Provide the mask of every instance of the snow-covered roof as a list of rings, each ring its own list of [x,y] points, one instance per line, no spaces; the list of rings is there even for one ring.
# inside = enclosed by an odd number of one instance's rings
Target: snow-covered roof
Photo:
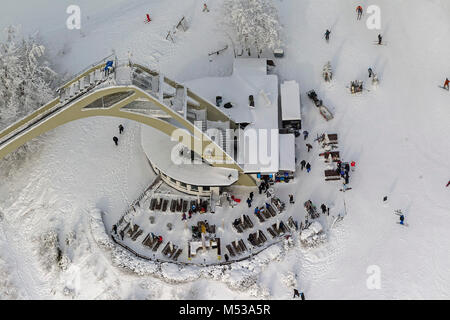
[[[158,130],[146,125],[141,125],[141,135],[142,147],[149,160],[162,172],[168,176],[178,181],[193,185],[202,186],[229,186],[238,180],[238,171],[235,169],[218,167],[214,167],[204,163],[199,163],[177,164],[172,159],[172,151],[177,149],[179,144],[178,141],[171,141],[170,137]]]
[[[244,152],[242,167],[245,173],[274,173],[279,171],[278,110],[278,77],[275,75],[267,75],[266,68],[266,59],[242,58],[234,60],[233,74],[228,77],[210,77],[192,80],[185,83],[185,85],[201,96],[215,105],[216,96],[222,96],[223,103],[219,108],[232,119],[237,123],[250,123],[244,128],[244,133],[254,129],[258,132],[259,129],[269,129],[267,133],[268,136],[267,147],[263,147],[269,154],[271,159],[270,163],[258,161],[258,163],[248,163],[252,157],[252,152],[246,148]],[[249,95],[253,95],[255,107],[253,108],[249,106]],[[231,102],[233,107],[229,109],[222,108],[226,102]],[[274,153],[272,156],[270,151],[273,146]],[[269,130],[274,130],[273,134]]]
[[[295,171],[295,138],[294,134],[279,134],[279,145],[280,149],[279,158],[280,158],[279,162],[279,166],[280,170]]]
[[[282,120],[301,120],[301,108],[300,101],[299,84],[294,80],[289,81],[285,81],[281,84],[280,88],[281,100]]]

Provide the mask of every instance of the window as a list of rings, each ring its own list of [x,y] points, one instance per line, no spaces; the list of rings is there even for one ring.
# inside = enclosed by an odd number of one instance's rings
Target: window
[[[196,191],[198,191],[198,187],[194,185],[191,185],[191,190]]]
[[[184,188],[188,188],[187,187],[186,183],[180,182],[180,186]]]
[[[210,187],[209,186],[205,186],[201,189],[203,189],[203,191],[210,191]]]

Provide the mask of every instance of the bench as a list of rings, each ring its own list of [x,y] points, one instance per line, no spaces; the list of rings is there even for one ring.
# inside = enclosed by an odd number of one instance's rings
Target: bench
[[[177,203],[175,199],[172,199],[170,205],[170,210],[171,212],[175,212],[176,207]]]
[[[226,247],[231,256],[234,257],[235,255],[235,254],[231,246],[232,245],[226,245]]]
[[[255,214],[258,218],[261,223],[265,221],[265,220],[260,213],[255,213]]]
[[[234,241],[231,243],[234,249],[237,254],[240,254],[242,250],[239,245],[239,244],[240,243],[236,244],[236,241]]]
[[[288,225],[293,229],[298,230],[298,223],[295,221],[294,221],[292,216],[290,216],[288,220]]]
[[[144,239],[142,242],[143,245],[148,247],[148,248],[152,249],[153,246],[155,242],[155,240],[151,234],[149,233]]]
[[[261,212],[262,212],[262,213],[266,219],[272,218],[271,217],[271,215],[267,209],[263,208],[259,211]]]
[[[157,199],[156,198],[152,198],[150,202],[150,207],[148,208],[152,211],[154,211],[155,207],[157,203]]]
[[[241,252],[247,251],[247,246],[246,248],[245,244],[242,239],[240,240],[239,240],[238,244],[241,249]]]
[[[178,249],[174,256],[173,255],[173,260],[177,261],[178,257],[179,257],[183,250],[182,249]]]
[[[335,170],[325,170],[324,173],[325,177],[325,181],[329,181],[340,180],[341,178],[340,174]]]
[[[152,250],[155,252],[157,251],[159,247],[162,243],[162,241],[157,241],[156,245],[154,246]]]
[[[267,207],[266,205],[267,209],[272,217],[276,216],[277,213],[276,212],[273,207],[269,204]]]
[[[162,204],[162,200],[163,200],[162,198],[158,198],[156,203],[155,210],[161,210]]]
[[[164,213],[167,209],[169,200],[165,199],[164,200],[162,206],[162,210]]]
[[[177,212],[181,212],[182,211],[182,207],[183,201],[182,199],[178,199],[177,201],[176,210]]]
[[[143,230],[142,229],[138,229],[140,230],[136,232],[132,238],[133,241],[137,241],[136,240],[143,232]]]
[[[244,226],[247,228],[251,228],[253,227],[253,223],[250,218],[246,215],[244,215]]]

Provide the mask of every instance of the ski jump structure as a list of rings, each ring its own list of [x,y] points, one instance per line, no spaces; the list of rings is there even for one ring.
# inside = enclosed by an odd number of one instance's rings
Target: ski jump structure
[[[152,127],[170,136],[177,129],[183,129],[190,138],[183,139],[183,143],[192,151],[192,146],[202,145],[201,157],[213,166],[236,169],[239,173],[239,178],[236,184],[250,186],[255,186],[255,181],[251,176],[244,173],[242,167],[228,154],[225,146],[221,146],[214,142],[203,130],[207,121],[229,121],[232,129],[237,128],[237,124],[213,104],[193,92],[188,88],[141,64],[130,60],[122,61],[113,56],[109,56],[79,73],[71,80],[56,90],[56,98],[0,132],[0,159],[13,152],[30,140],[57,127],[72,121],[89,117],[100,116],[109,116],[129,119]],[[196,110],[206,110],[206,120],[202,121],[202,129],[194,125]],[[204,152],[207,148],[211,150],[212,145],[218,152]]]

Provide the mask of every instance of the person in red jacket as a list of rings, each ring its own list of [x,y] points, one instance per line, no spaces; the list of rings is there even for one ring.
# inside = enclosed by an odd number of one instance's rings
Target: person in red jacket
[[[443,88],[447,90],[449,90],[450,80],[447,78],[446,78]]]
[[[356,9],[357,15],[357,20],[360,20],[362,16],[363,12],[363,8],[360,6],[359,5]]]
[[[447,188],[450,184],[450,180],[449,180],[446,186]]]

